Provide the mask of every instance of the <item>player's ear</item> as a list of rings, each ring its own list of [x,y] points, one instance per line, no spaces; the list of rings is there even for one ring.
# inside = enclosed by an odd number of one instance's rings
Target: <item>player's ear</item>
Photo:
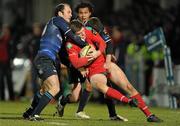
[[[58,16],[63,17],[63,14],[60,10],[58,13]]]

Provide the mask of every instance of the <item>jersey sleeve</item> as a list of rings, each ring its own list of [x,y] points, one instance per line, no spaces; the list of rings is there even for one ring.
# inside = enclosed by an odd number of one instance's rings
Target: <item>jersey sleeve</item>
[[[76,44],[81,47],[82,47],[86,46],[86,42],[82,41],[79,36],[77,36],[72,32],[67,23],[63,18],[59,17],[55,17],[53,21],[54,25],[56,25],[64,34],[65,35],[71,39],[72,39],[74,44]]]
[[[78,47],[74,45],[70,42],[67,42],[66,47],[66,49],[68,53],[69,59],[73,66],[78,69],[79,68],[83,67],[84,66],[88,63],[88,59],[85,57],[81,57],[80,59],[79,55],[79,52],[77,48],[78,48]]]

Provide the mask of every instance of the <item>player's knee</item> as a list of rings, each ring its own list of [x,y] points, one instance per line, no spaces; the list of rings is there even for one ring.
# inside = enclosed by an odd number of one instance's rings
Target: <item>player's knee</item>
[[[86,90],[90,92],[92,91],[92,85],[90,84],[86,84]]]
[[[107,91],[109,87],[105,85],[97,84],[96,86],[98,90],[104,94],[106,94]]]
[[[42,87],[40,90],[40,94],[44,94],[46,92]]]
[[[137,91],[131,84],[127,84],[127,87],[126,87],[130,94],[133,95],[131,94],[136,94],[137,92]]]
[[[53,84],[55,85],[51,86],[51,90],[55,93],[53,94],[57,94],[60,90],[59,84]]]
[[[78,101],[79,97],[78,96],[72,95],[70,98],[70,102],[73,103]]]

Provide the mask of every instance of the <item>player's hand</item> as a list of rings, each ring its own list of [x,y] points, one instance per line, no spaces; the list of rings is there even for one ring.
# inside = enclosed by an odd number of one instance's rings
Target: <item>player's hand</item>
[[[86,77],[89,73],[88,69],[84,68],[80,68],[79,70],[83,77]]]
[[[95,60],[99,55],[100,57],[101,52],[98,50],[99,51],[95,50],[93,50],[87,54],[89,55],[87,56],[92,56]]]
[[[111,63],[112,62],[105,62],[104,64],[104,68],[108,70],[110,69]]]
[[[89,60],[87,61],[90,62],[94,60],[94,57],[90,55],[88,55],[85,57]]]

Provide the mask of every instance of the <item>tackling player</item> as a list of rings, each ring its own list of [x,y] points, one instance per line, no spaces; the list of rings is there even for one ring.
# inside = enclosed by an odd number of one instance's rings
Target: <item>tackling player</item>
[[[30,120],[34,121],[38,120],[42,120],[39,116],[41,112],[54,96],[59,92],[60,88],[59,89],[60,86],[58,72],[60,68],[59,67],[59,61],[58,54],[61,49],[62,42],[63,44],[65,40],[65,35],[70,38],[74,40],[75,43],[82,47],[86,45],[80,38],[74,35],[68,25],[72,16],[72,12],[70,7],[68,4],[62,3],[58,5],[57,5],[55,9],[55,16],[51,18],[47,24],[46,25],[42,34],[42,37],[40,41],[40,48],[36,57],[34,61],[34,64],[39,76],[43,81],[42,88],[40,91],[36,93],[31,104],[31,106],[27,111],[23,113],[23,117]],[[42,90],[42,89],[46,89],[47,90]]]

